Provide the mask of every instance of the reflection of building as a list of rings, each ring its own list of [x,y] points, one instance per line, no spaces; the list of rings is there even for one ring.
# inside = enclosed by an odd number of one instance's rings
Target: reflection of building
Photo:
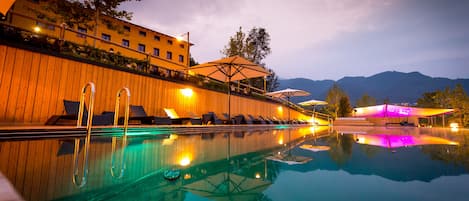
[[[101,20],[98,25],[96,47],[105,50],[111,50],[115,53],[145,61],[149,57],[151,65],[172,69],[181,70],[186,68],[188,56],[188,43],[184,41],[179,41],[174,37],[134,24],[125,21],[104,16],[99,17],[110,22],[104,24]],[[49,12],[44,10],[45,5],[43,1],[17,0],[9,12],[5,21],[0,22],[29,31],[35,31],[55,38],[59,38],[82,45],[86,45],[93,46],[95,40],[93,39],[94,31],[81,26],[70,27],[64,31],[57,16]]]

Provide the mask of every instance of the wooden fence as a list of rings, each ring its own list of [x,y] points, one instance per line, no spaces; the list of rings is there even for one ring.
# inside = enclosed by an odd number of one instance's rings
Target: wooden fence
[[[218,113],[228,112],[228,98],[227,94],[181,83],[168,81],[146,76],[91,64],[8,46],[0,45],[0,125],[15,125],[44,124],[51,115],[64,114],[63,99],[79,101],[81,89],[87,82],[94,82],[96,86],[95,113],[98,114],[104,111],[113,111],[116,94],[121,87],[128,87],[131,92],[131,105],[143,105],[148,115],[165,116],[163,108],[173,108],[182,116],[186,116],[190,112],[199,115],[212,111]],[[231,114],[245,114],[260,115],[288,119],[288,109],[280,104],[239,96],[231,95]],[[180,90],[185,88],[190,88],[194,91],[191,97],[184,96]],[[291,109],[291,118],[307,118],[302,114]]]

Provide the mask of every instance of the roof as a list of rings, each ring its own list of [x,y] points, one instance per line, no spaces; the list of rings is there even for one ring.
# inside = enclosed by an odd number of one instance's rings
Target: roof
[[[447,113],[451,113],[454,112],[454,109],[429,108],[419,108],[415,107],[401,106],[384,104],[380,105],[365,107],[354,108],[354,116],[357,117],[411,117],[409,116],[423,117],[439,115]]]

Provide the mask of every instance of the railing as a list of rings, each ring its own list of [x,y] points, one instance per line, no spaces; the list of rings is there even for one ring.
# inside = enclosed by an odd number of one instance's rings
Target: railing
[[[78,138],[75,139],[74,153],[73,156],[73,175],[72,180],[75,185],[80,188],[84,186],[87,182],[88,170],[88,164],[90,141],[91,135],[92,121],[94,104],[95,86],[93,82],[89,82],[82,88],[80,102],[78,117],[77,123],[77,127],[81,127],[83,118],[84,106],[84,102],[87,89],[90,89],[90,93],[89,106],[87,116],[86,134],[84,148],[84,159],[82,165],[82,169],[83,169],[81,181],[79,180],[78,167],[79,162],[78,159],[80,144],[80,139]]]

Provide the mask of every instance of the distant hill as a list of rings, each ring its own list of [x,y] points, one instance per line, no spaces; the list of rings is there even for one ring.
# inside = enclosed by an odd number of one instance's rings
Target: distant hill
[[[469,93],[469,79],[459,79],[437,78],[430,77],[417,72],[405,73],[393,71],[387,71],[368,77],[345,77],[337,81],[338,85],[349,95],[352,104],[355,104],[357,99],[359,99],[365,93],[377,99],[377,103],[381,103],[388,97],[391,103],[415,103],[418,98],[425,92],[429,92],[448,87],[454,88],[457,83],[462,84],[465,90]],[[279,89],[292,88],[305,90],[312,94],[308,97],[298,97],[292,98],[292,101],[297,102],[312,99],[324,100],[329,89],[333,85],[334,81],[332,80],[324,80],[318,81],[302,78],[297,78],[293,79],[279,79],[280,85]]]

